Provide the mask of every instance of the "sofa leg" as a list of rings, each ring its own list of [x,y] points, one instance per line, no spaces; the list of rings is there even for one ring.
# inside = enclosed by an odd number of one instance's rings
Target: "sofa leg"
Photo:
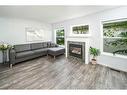
[[[56,56],[54,56],[54,59],[56,59]]]
[[[10,68],[12,68],[12,64],[10,64]]]

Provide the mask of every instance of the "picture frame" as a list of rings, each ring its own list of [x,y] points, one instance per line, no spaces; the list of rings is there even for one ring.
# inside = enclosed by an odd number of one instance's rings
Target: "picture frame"
[[[31,27],[27,27],[25,28],[26,36],[26,41],[29,42],[41,41],[44,40],[44,35],[43,37],[44,33],[43,29],[39,28]]]

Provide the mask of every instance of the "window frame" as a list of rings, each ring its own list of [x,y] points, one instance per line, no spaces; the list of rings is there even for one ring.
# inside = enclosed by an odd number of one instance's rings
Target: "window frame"
[[[76,25],[71,25],[70,28],[70,36],[81,37],[90,37],[91,36],[90,29],[90,25],[88,24],[78,24]],[[87,26],[88,25],[88,34],[74,34],[73,31],[73,27],[83,26]]]
[[[56,28],[54,31],[54,42],[57,44],[56,36],[57,37],[56,33],[58,30],[62,30],[63,28],[64,32],[64,38],[63,36],[64,40],[64,45],[60,45],[58,44],[60,46],[64,47],[65,45],[65,31],[64,27],[59,27],[61,28]]]
[[[108,52],[104,52],[104,46],[103,48],[104,43],[104,41],[103,43],[104,38],[111,38],[109,39],[113,38],[117,38],[115,39],[120,38],[122,37],[104,37],[103,32],[103,25],[106,23],[110,23],[123,21],[127,21],[127,17],[126,19],[117,19],[104,21],[101,21],[100,25],[101,27],[101,32],[102,30],[101,35],[101,54],[104,55],[105,55],[117,58],[122,58],[127,59],[127,56],[125,55],[115,54],[114,56],[113,54]]]

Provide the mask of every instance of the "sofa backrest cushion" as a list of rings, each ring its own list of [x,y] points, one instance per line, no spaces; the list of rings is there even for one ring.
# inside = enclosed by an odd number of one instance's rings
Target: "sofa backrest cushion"
[[[54,43],[52,43],[51,42],[50,47],[56,47],[58,46]]]
[[[19,45],[14,45],[14,48],[16,52],[20,52],[27,51],[31,50],[30,44],[23,44]]]
[[[32,43],[31,46],[32,51],[33,50],[43,48],[43,44],[41,43]]]
[[[48,47],[47,42],[43,42],[42,45],[43,43],[43,48],[47,48]]]
[[[51,42],[47,42],[47,47],[50,48],[51,46]]]

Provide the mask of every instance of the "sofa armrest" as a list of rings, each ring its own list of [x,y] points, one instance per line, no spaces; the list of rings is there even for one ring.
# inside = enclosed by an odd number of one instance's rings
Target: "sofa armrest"
[[[9,58],[10,64],[14,64],[15,62],[16,53],[14,49],[10,49],[9,52]]]

